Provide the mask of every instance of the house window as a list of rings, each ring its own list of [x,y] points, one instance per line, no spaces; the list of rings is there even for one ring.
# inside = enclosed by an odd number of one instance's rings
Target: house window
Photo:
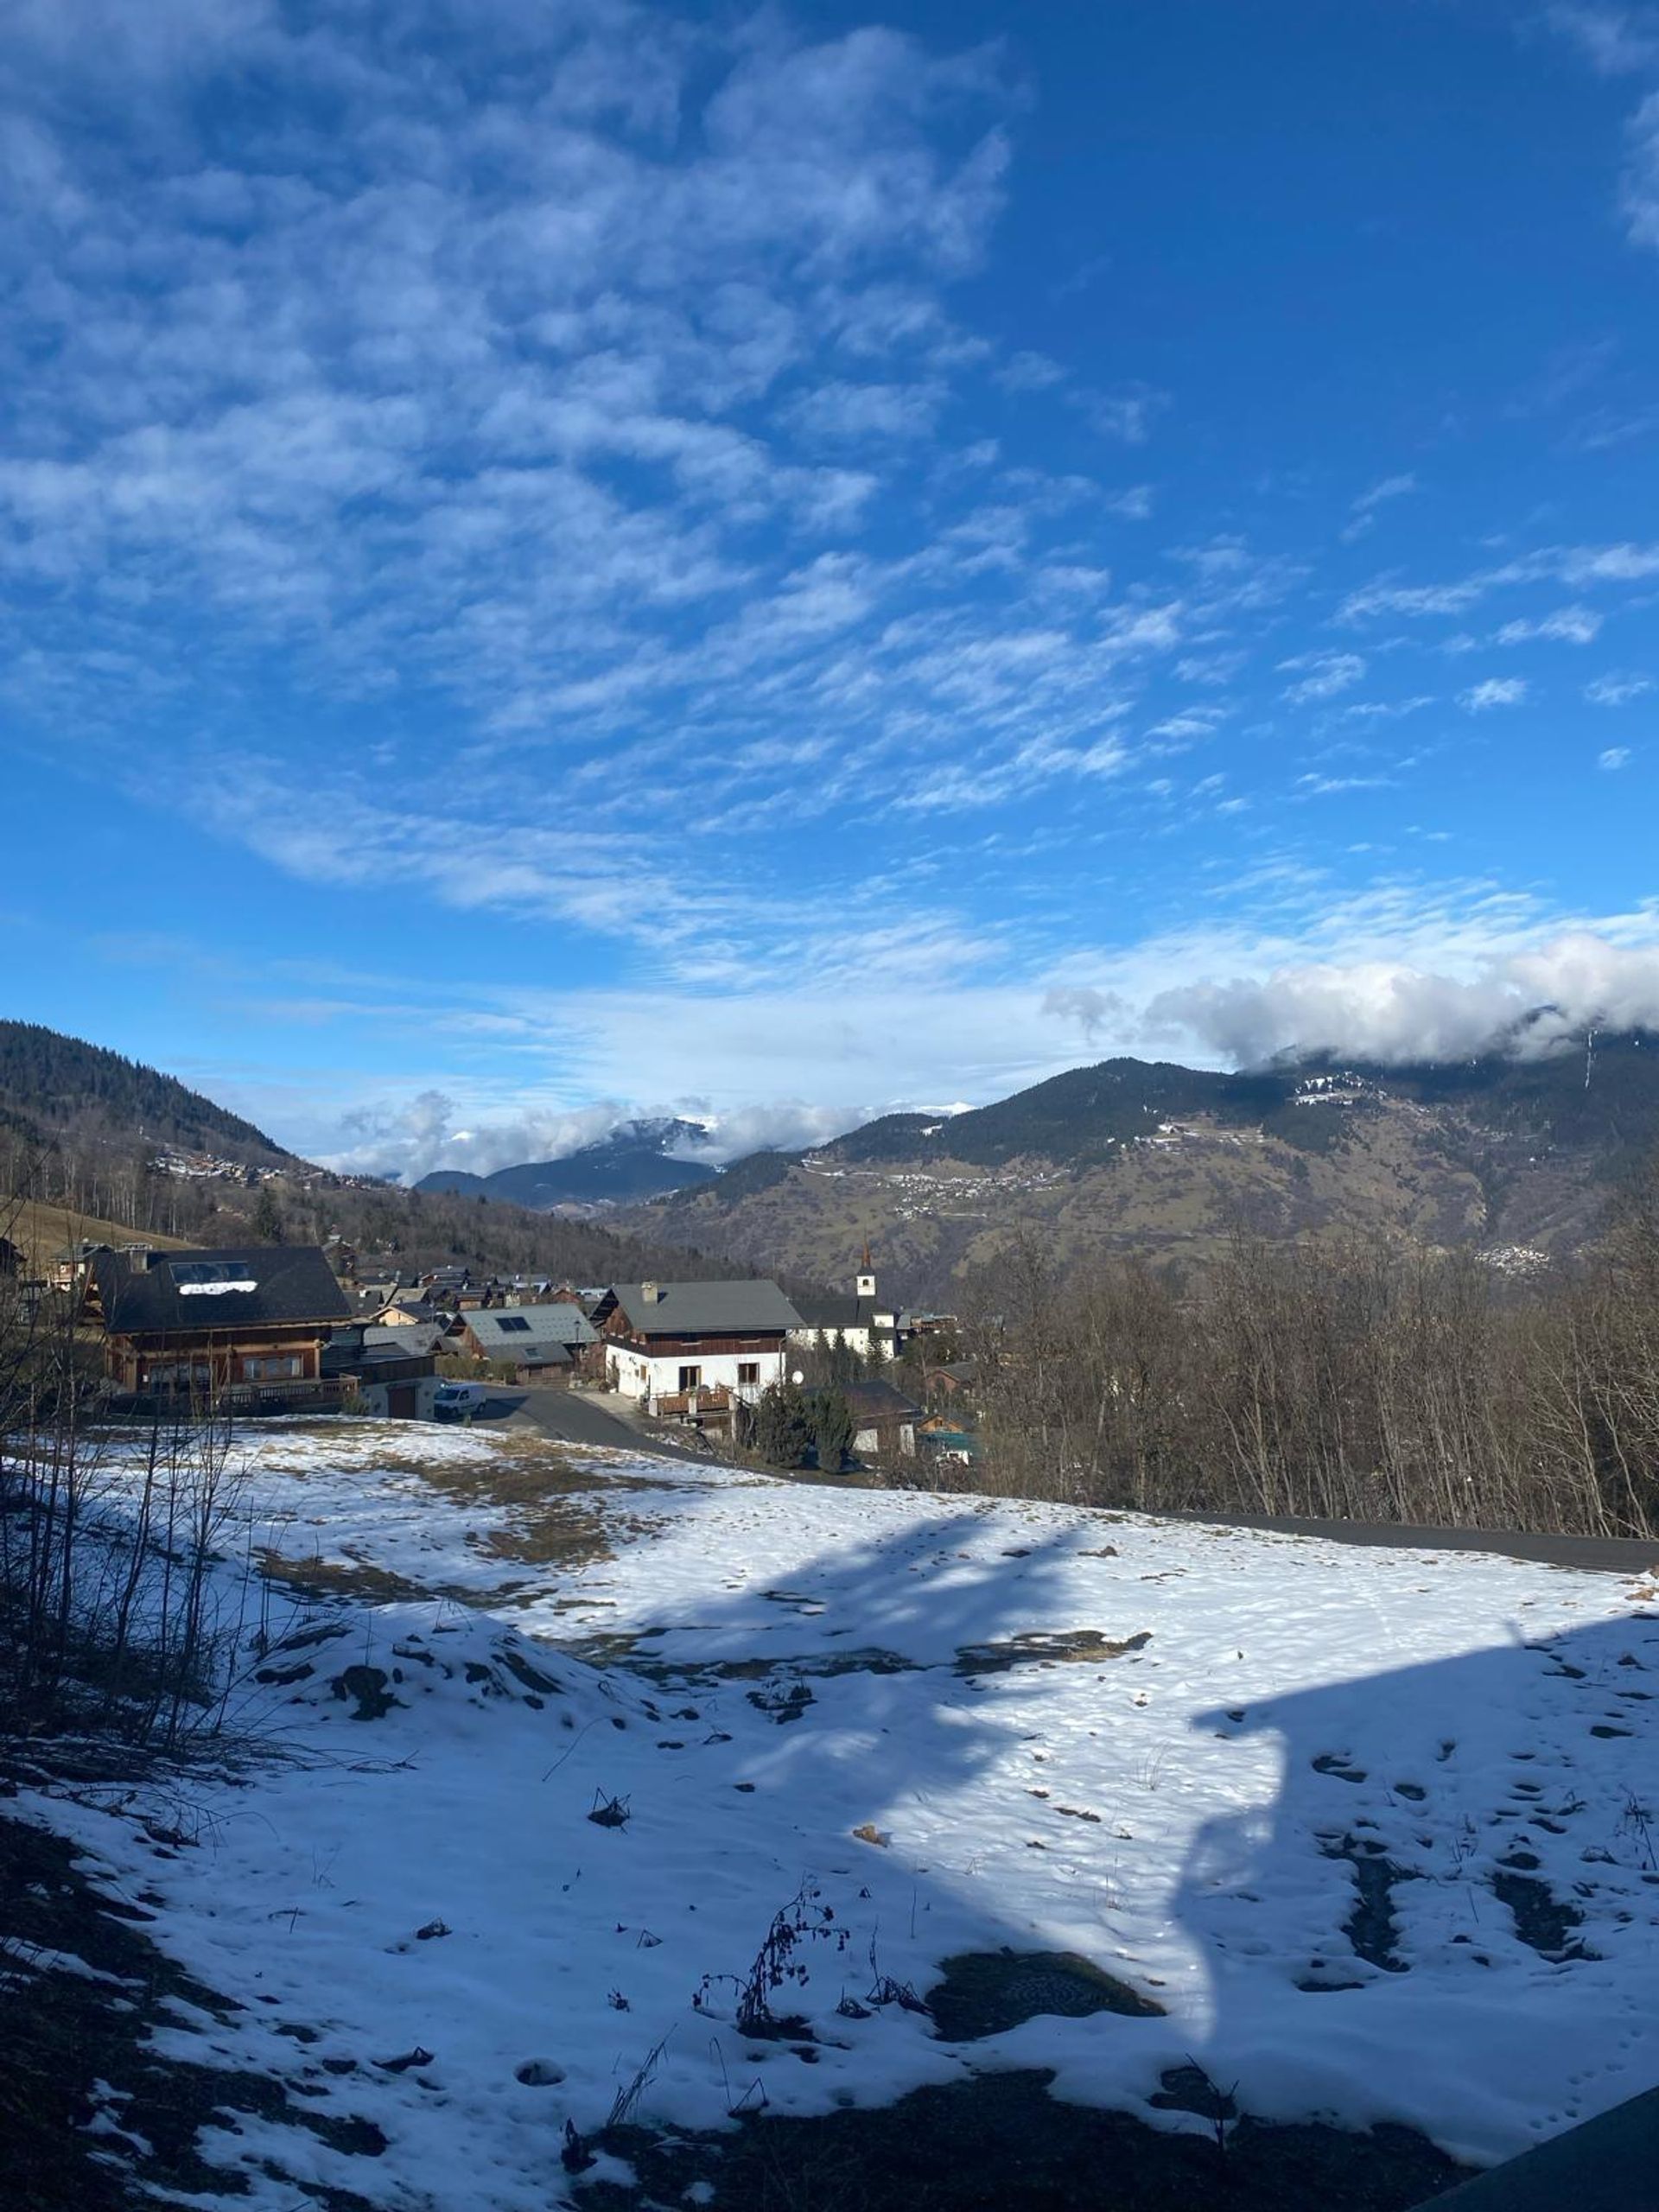
[[[760,1366],[758,1362],[739,1362],[737,1369],[737,1381],[740,1387],[758,1385],[760,1379]]]
[[[496,1322],[497,1329],[502,1332],[530,1332],[531,1324],[528,1319],[523,1316],[500,1316]]]
[[[242,1363],[243,1379],[252,1382],[297,1379],[302,1376],[302,1362],[298,1354],[245,1358]]]
[[[683,1393],[700,1388],[701,1383],[701,1367],[696,1365],[682,1365],[678,1371],[678,1389]]]

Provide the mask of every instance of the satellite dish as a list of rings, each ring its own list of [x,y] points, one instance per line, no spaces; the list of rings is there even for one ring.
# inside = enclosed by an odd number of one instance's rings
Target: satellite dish
[[[791,1382],[798,1387],[802,1384],[804,1379],[803,1370],[798,1370],[792,1371],[791,1377]]]

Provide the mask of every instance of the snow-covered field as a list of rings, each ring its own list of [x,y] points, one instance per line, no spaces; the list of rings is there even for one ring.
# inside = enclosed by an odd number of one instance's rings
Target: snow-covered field
[[[385,2156],[360,2158],[245,2117],[203,2139],[207,2157],[246,2180],[249,2212],[288,2212],[295,2196],[261,2162],[392,2207],[537,2212],[560,2200],[559,2130],[597,2128],[642,2069],[639,2117],[711,2126],[738,2104],[814,2113],[1010,2065],[1054,2068],[1057,2093],[1180,2126],[1202,2123],[1146,2104],[1165,2071],[1196,2059],[1260,2117],[1408,2121],[1463,2158],[1498,2158],[1659,2081],[1659,1589],[1480,1556],[1371,1551],[1008,1502],[814,1488],[667,1462],[409,1425],[287,1426],[249,1440],[251,1546],[291,1566],[247,1611],[269,1643],[231,1710],[272,1757],[163,1796],[25,1795],[16,1807],[77,1840],[106,1890],[156,1900],[152,1936],[204,1984],[244,2004],[230,2026],[175,2007],[177,2051],[273,2074],[385,2130]],[[999,1950],[1082,1954],[1163,2013],[1037,2018],[981,2041],[944,2043],[922,2012],[868,2000],[879,1976],[926,1993],[947,1957]],[[778,1911],[802,1896],[819,1932],[800,1936],[774,2006],[812,2023],[812,2058],[736,2028],[735,1994]],[[146,1810],[197,1839],[180,1848],[145,1832]],[[625,1801],[623,1826],[588,1818],[607,1798]]]

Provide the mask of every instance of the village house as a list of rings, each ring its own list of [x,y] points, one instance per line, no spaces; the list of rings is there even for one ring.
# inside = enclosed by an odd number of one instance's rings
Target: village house
[[[880,1458],[914,1457],[917,1449],[916,1424],[922,1415],[922,1408],[887,1381],[880,1379],[844,1384],[841,1389],[854,1421],[853,1449],[859,1456]]]
[[[400,1327],[420,1327],[438,1324],[447,1327],[453,1316],[448,1309],[429,1300],[424,1294],[414,1290],[404,1290],[396,1294],[371,1313],[365,1313],[364,1318],[380,1326]]]
[[[775,1284],[768,1281],[619,1284],[607,1290],[591,1317],[604,1347],[606,1372],[612,1389],[645,1403],[648,1411],[698,1417],[728,1413],[734,1398],[749,1404],[785,1376],[790,1336],[802,1325],[797,1310]]]
[[[982,1448],[976,1431],[949,1414],[935,1414],[918,1423],[916,1435],[922,1452],[939,1462],[967,1467],[976,1465],[982,1457]]]
[[[67,1295],[78,1291],[86,1282],[93,1261],[99,1255],[118,1249],[106,1242],[82,1239],[62,1248],[54,1254],[51,1265],[50,1280],[53,1288]]]
[[[397,1419],[431,1419],[437,1386],[436,1355],[444,1340],[442,1329],[391,1330],[354,1323],[335,1333],[323,1347],[321,1367],[323,1381],[335,1382],[356,1402],[356,1409],[373,1416]]]
[[[598,1332],[580,1306],[568,1300],[537,1305],[503,1306],[465,1312],[449,1347],[495,1363],[511,1365],[519,1383],[566,1382],[588,1348],[599,1343]]]
[[[942,1400],[970,1400],[977,1386],[977,1363],[972,1359],[963,1359],[925,1369],[925,1381],[930,1397],[936,1395]]]
[[[319,1246],[257,1246],[163,1252],[97,1252],[89,1262],[81,1317],[104,1334],[106,1373],[124,1390],[148,1395],[284,1389],[298,1395],[321,1379],[323,1348],[333,1331],[351,1319],[349,1305]]]
[[[326,1238],[322,1249],[338,1278],[349,1285],[357,1280],[359,1257],[356,1249],[343,1239],[338,1232],[333,1232]]]

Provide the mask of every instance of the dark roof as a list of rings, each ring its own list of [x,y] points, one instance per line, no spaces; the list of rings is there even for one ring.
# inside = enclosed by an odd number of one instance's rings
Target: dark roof
[[[360,1335],[365,1348],[371,1351],[396,1348],[412,1357],[442,1351],[447,1338],[446,1325],[441,1321],[435,1323],[400,1325],[366,1325],[361,1327]]]
[[[873,1326],[877,1311],[891,1313],[891,1306],[878,1306],[877,1301],[847,1294],[824,1294],[796,1299],[794,1302],[803,1324],[818,1330],[836,1330],[851,1327],[863,1329]]]
[[[657,1286],[657,1300],[646,1302],[644,1284],[612,1285],[604,1304],[613,1300],[635,1332],[642,1336],[722,1335],[784,1332],[800,1325],[800,1315],[775,1284],[767,1280],[664,1283]]]
[[[522,1363],[562,1363],[550,1356],[556,1352],[567,1358],[571,1349],[596,1342],[596,1332],[587,1315],[573,1304],[563,1303],[471,1310],[466,1316],[466,1325],[486,1355],[517,1360]]]
[[[99,1253],[92,1261],[105,1327],[112,1334],[177,1334],[245,1329],[251,1325],[315,1322],[321,1326],[349,1320],[352,1310],[320,1246],[245,1246],[142,1254],[143,1266],[123,1254]]]
[[[372,1377],[378,1370],[397,1370],[394,1379],[404,1379],[408,1369],[434,1372],[435,1358],[432,1348],[416,1343],[359,1344],[336,1340],[323,1346],[321,1370],[325,1377],[351,1374]],[[386,1332],[406,1339],[417,1332],[406,1331]]]
[[[890,1421],[912,1420],[919,1416],[923,1408],[890,1383],[880,1379],[843,1385],[841,1389],[856,1423],[862,1426]]]

